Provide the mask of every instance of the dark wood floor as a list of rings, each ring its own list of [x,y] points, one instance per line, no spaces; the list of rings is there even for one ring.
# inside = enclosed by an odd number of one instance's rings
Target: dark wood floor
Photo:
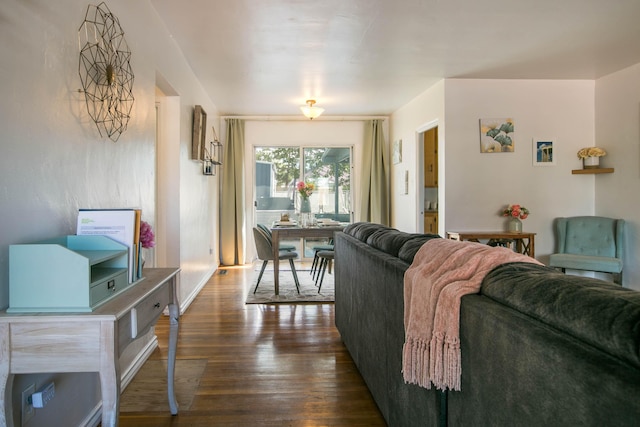
[[[177,359],[206,359],[206,366],[190,408],[182,408],[178,416],[171,416],[167,410],[152,412],[128,412],[120,414],[120,426],[191,426],[385,426],[384,421],[345,347],[334,324],[334,304],[262,305],[245,305],[244,300],[253,276],[253,268],[229,268],[226,275],[215,274],[195,300],[181,319]],[[162,317],[156,329],[160,344],[149,360],[167,359],[168,318]]]

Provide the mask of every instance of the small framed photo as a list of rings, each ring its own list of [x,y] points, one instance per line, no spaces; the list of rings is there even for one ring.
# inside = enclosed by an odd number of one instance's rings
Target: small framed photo
[[[393,163],[396,164],[402,162],[402,139],[394,141],[393,146]]]
[[[553,138],[534,138],[532,147],[533,149],[533,166],[556,166],[554,149],[555,147],[555,142]]]
[[[204,160],[206,135],[206,124],[207,114],[200,105],[196,105],[194,109],[192,143],[192,159],[197,160]]]

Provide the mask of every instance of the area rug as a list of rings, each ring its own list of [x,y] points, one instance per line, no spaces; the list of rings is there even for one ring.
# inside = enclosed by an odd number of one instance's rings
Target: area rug
[[[167,360],[147,360],[128,386],[124,391],[120,400],[120,412],[169,412],[167,392]],[[188,410],[191,406],[207,363],[207,359],[176,359],[174,389],[180,410]]]
[[[326,272],[323,281],[320,293],[319,294],[309,270],[297,270],[300,286],[300,294],[297,293],[294,280],[291,271],[287,268],[280,269],[279,286],[279,295],[275,295],[274,291],[273,274],[273,270],[267,269],[264,274],[255,294],[253,294],[257,281],[259,270],[254,272],[254,276],[251,287],[247,290],[248,294],[246,300],[246,304],[252,304],[295,303],[330,303],[335,301],[334,292],[334,275]]]

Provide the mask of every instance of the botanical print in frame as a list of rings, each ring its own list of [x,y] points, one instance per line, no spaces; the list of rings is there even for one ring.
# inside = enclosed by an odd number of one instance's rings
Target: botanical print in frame
[[[393,163],[396,164],[402,162],[402,141],[401,139],[393,142]]]
[[[533,166],[553,166],[556,164],[555,161],[554,148],[555,144],[554,139],[550,138],[533,138]]]
[[[480,149],[481,153],[488,153],[511,152],[515,152],[514,126],[514,122],[512,118],[498,118],[494,119],[480,119]]]

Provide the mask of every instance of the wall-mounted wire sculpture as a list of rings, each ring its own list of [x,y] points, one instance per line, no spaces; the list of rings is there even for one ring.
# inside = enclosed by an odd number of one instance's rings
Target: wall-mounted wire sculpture
[[[80,54],[79,63],[79,72],[89,115],[96,124],[101,137],[104,131],[109,138],[115,142],[126,129],[130,118],[134,100],[132,92],[134,77],[130,62],[131,53],[124,37],[124,32],[121,27],[118,18],[112,14],[104,2],[97,6],[89,5],[83,22],[78,32]]]

